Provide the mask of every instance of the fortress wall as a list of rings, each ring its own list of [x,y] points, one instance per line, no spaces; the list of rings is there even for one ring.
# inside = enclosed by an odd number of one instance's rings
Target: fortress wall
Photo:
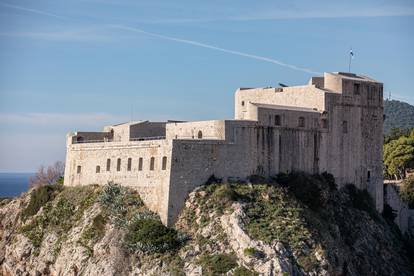
[[[280,105],[299,107],[317,108],[319,110],[325,110],[325,92],[312,86],[300,86],[283,88],[283,92],[279,92],[274,88],[264,88],[241,90],[236,91],[235,96],[235,119],[248,119],[255,120],[253,118],[248,117],[247,108],[248,102],[257,103]]]
[[[69,186],[95,184],[104,185],[109,181],[126,186],[128,186],[138,191],[143,200],[150,209],[165,215],[167,211],[165,203],[167,202],[170,175],[171,161],[171,150],[172,146],[171,141],[163,140],[157,140],[155,141],[145,141],[125,143],[114,142],[104,143],[100,143],[68,144],[64,184]],[[162,170],[162,157],[167,156],[167,165],[166,170]],[[150,158],[155,156],[155,166],[153,171],[150,170]],[[107,158],[111,159],[110,171],[106,171]],[[143,167],[141,172],[139,169],[139,158],[143,157]],[[131,171],[127,170],[128,157],[132,159],[131,166]],[[117,171],[117,159],[121,158],[121,166],[120,171]],[[77,174],[77,166],[81,166],[81,172]],[[100,172],[96,174],[96,166],[100,166]],[[161,217],[165,222],[165,217]]]
[[[279,109],[259,107],[258,110],[258,119],[260,125],[264,125],[278,127],[283,127],[303,129],[318,129],[322,128],[321,119],[321,113],[317,112],[299,111]],[[280,115],[280,120],[281,126],[275,126],[275,115]],[[298,127],[299,123],[299,117],[304,117],[304,127]]]
[[[317,166],[314,161],[315,146],[314,139],[318,132],[281,128],[265,127],[238,121],[230,121],[225,123],[231,126],[235,137],[234,141],[192,140],[174,140],[173,145],[170,192],[168,205],[170,210],[168,217],[168,224],[173,223],[181,210],[188,194],[195,188],[205,183],[212,174],[225,181],[244,180],[249,176],[255,174],[267,177],[276,174],[281,171],[285,172],[299,170],[313,173]]]
[[[168,123],[166,127],[166,133],[167,139],[198,139],[198,132],[201,131],[202,133],[202,139],[216,139],[225,140],[225,120],[212,120],[210,121],[183,122]]]
[[[332,94],[327,94],[327,105],[329,121],[329,128],[330,134],[323,141],[321,151],[321,159],[326,161],[327,171],[331,172],[335,177],[339,185],[343,185],[349,183],[354,183],[357,187],[368,190],[375,200],[377,209],[382,211],[383,193],[382,184],[383,180],[382,175],[382,141],[383,137],[382,132],[382,101],[380,102],[376,91],[372,96],[362,89],[360,95],[354,95],[350,91],[343,92],[349,96],[344,96]],[[347,133],[344,133],[344,121],[347,125]]]

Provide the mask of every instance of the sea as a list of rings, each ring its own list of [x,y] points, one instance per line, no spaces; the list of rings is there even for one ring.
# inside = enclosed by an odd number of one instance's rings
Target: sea
[[[35,174],[33,173],[0,173],[0,198],[8,197],[15,197],[28,190],[29,178]]]

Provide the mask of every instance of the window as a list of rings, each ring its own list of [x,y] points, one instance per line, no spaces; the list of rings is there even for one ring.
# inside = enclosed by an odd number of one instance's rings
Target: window
[[[241,105],[244,106],[245,104],[244,100],[243,102],[242,100]]]
[[[143,158],[139,158],[138,166],[138,170],[141,171],[142,171],[143,167]]]
[[[324,128],[328,128],[328,120],[326,119],[322,119],[322,127]]]
[[[155,158],[153,157],[151,157],[150,162],[150,170],[154,170],[155,164]]]
[[[96,166],[96,173],[100,173],[100,166]]]
[[[299,127],[305,127],[305,118],[303,117],[299,117],[298,124]]]
[[[167,158],[165,155],[162,159],[162,170],[166,170],[167,164]]]
[[[80,174],[81,172],[81,166],[77,166],[77,173]]]
[[[202,139],[203,135],[202,136],[202,131],[198,131],[198,136],[197,134],[198,139]]]
[[[132,163],[132,158],[128,158],[127,165],[127,171],[131,171]]]
[[[347,121],[343,121],[342,125],[342,129],[343,133],[348,133],[348,128]]]
[[[117,160],[117,171],[120,171],[121,169],[121,160],[119,157]]]
[[[370,171],[367,171],[367,182],[370,182],[371,175]]]
[[[111,161],[111,159],[107,159],[106,167],[106,171],[110,171]]]
[[[281,124],[281,120],[280,115],[275,115],[274,119],[275,119],[274,125],[275,124],[276,126],[280,126]]]
[[[354,83],[354,90],[353,88],[354,95],[359,95],[360,93],[360,84],[358,83]]]

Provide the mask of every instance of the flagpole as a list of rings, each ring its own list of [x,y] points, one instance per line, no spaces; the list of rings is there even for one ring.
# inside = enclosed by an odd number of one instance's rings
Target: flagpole
[[[351,66],[352,52],[352,46],[349,53],[349,66],[348,71],[350,74],[351,70]]]

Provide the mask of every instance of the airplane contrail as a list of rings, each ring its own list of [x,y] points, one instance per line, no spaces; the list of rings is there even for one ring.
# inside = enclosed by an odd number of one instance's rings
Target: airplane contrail
[[[51,13],[40,10],[28,8],[22,7],[20,6],[12,5],[4,3],[0,3],[0,7],[1,6],[14,9],[25,11],[42,15],[46,15],[47,16],[61,19],[65,19],[66,18],[52,13]]]
[[[121,25],[110,25],[110,27],[128,31],[145,34],[154,37],[162,39],[167,40],[178,42],[209,49],[226,53],[240,56],[258,60],[267,62],[275,64],[289,68],[293,70],[300,71],[312,74],[323,74],[320,72],[314,71],[310,69],[297,66],[290,64],[285,63],[278,60],[266,57],[251,54],[229,49],[219,47],[199,42],[191,40],[183,39],[178,38],[159,34],[150,32],[137,28],[130,27]]]

